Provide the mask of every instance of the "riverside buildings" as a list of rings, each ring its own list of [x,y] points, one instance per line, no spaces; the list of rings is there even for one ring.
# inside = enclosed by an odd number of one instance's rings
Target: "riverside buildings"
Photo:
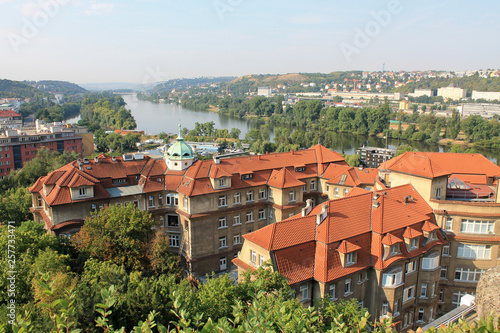
[[[44,223],[46,229],[58,235],[70,235],[79,229],[91,212],[111,204],[134,203],[140,210],[148,210],[164,232],[168,233],[170,247],[181,254],[183,262],[188,272],[199,275],[228,269],[229,263],[241,250],[243,235],[299,213],[308,198],[314,206],[330,197],[343,197],[353,188],[374,188],[377,169],[360,169],[347,166],[342,156],[319,145],[306,150],[242,157],[201,161],[196,159],[192,149],[179,134],[176,143],[171,146],[163,159],[156,160],[141,154],[126,155],[114,158],[102,155],[95,158],[75,161],[39,179],[30,189],[35,220]]]

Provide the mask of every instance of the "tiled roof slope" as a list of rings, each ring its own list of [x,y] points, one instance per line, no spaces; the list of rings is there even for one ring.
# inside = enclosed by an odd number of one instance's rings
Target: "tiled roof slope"
[[[387,169],[421,176],[431,178],[449,174],[454,174],[460,178],[460,175],[485,175],[488,177],[492,177],[500,175],[500,167],[495,164],[482,155],[478,154],[446,153],[426,152],[407,152],[399,156],[393,158],[386,163]]]
[[[303,186],[305,183],[296,179],[287,168],[283,168],[279,170],[273,170],[269,179],[268,185],[278,188],[282,189],[299,186]]]
[[[390,245],[403,242],[403,236],[422,237],[422,230],[440,229],[428,213],[433,211],[410,184],[375,192],[362,191],[358,194],[327,202],[313,208],[307,216],[298,215],[242,236],[248,241],[274,252],[279,272],[288,278],[290,285],[313,278],[325,283],[363,269],[371,265],[383,269],[395,261],[419,255],[436,245],[446,243],[439,232],[438,239],[428,243],[420,249],[407,253],[403,244],[401,254],[382,262],[383,244]],[[358,251],[356,263],[346,267],[342,267],[340,254]],[[318,222],[325,205],[327,206],[325,219]]]

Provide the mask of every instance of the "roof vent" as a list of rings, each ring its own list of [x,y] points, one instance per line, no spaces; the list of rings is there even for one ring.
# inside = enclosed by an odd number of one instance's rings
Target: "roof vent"
[[[136,153],[138,154],[133,154],[133,158],[136,160],[144,160],[144,154]]]
[[[303,209],[302,207],[302,216],[306,216],[311,212],[312,208],[312,199],[307,199],[306,201],[306,205]]]
[[[214,157],[213,159],[216,165],[219,165],[220,163],[220,158],[218,157]]]
[[[94,159],[96,165],[99,161],[98,157],[95,157]]]
[[[84,164],[89,164],[89,162],[88,158],[84,158],[83,161]]]
[[[373,208],[377,208],[381,205],[380,204],[377,200],[373,200],[372,202],[372,206]]]
[[[116,157],[114,156],[112,156],[112,162],[116,162]]]
[[[124,154],[123,156],[123,160],[126,161],[132,161],[134,158],[134,156],[130,154]]]
[[[405,196],[404,199],[404,203],[407,204],[414,201],[413,197],[411,196]]]
[[[380,196],[380,194],[379,193],[375,193],[373,196],[374,199],[378,199]]]
[[[321,212],[316,215],[316,221],[317,225],[319,225],[324,221],[327,216],[327,212],[328,206],[327,204],[323,204],[321,205],[322,209]]]

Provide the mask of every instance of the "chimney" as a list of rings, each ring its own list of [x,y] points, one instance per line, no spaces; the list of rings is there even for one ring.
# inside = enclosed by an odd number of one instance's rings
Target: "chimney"
[[[97,156],[94,158],[95,163],[96,165],[99,161],[99,160]]]
[[[116,162],[116,157],[114,156],[112,156],[112,162]]]
[[[378,208],[380,205],[380,203],[375,199],[373,200],[372,201],[372,207],[374,208]]]
[[[294,151],[295,150],[291,149],[291,155],[294,155]]]
[[[215,155],[213,159],[216,165],[219,165],[220,163],[220,158],[219,157],[215,157]]]
[[[257,154],[257,160],[260,161],[261,159],[260,153],[258,156]]]
[[[307,216],[310,212],[312,209],[312,199],[307,199],[306,202],[306,206],[302,208],[302,216]]]
[[[316,215],[316,224],[319,225],[324,221],[327,215],[328,204],[323,204],[321,205],[322,209],[321,212]]]

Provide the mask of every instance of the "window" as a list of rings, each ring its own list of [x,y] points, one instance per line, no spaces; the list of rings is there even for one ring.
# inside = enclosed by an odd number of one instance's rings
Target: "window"
[[[415,271],[416,269],[416,263],[417,263],[416,261],[412,261],[412,262],[407,263],[405,267],[405,274],[409,274]]]
[[[348,188],[345,188],[343,192],[344,193],[344,197],[345,196],[348,194],[349,190]]]
[[[95,204],[92,204],[91,206],[91,210],[92,212],[96,211],[97,207]]]
[[[390,255],[395,255],[399,253],[400,249],[400,244],[399,243],[391,245],[390,250]]]
[[[352,252],[345,254],[345,265],[346,267],[352,265],[356,262],[356,251]]]
[[[453,218],[451,217],[443,217],[443,220],[446,219],[444,225],[444,230],[449,231],[453,230],[452,229]]]
[[[329,294],[330,300],[336,300],[336,294],[335,289],[336,289],[334,284],[333,284],[329,286]]]
[[[455,308],[459,306],[460,304],[461,297],[467,295],[475,295],[475,293],[471,293],[460,291],[455,291],[453,292],[452,301],[452,308]]]
[[[253,193],[254,195],[253,191],[249,191],[248,193],[247,191],[246,197],[246,201],[249,202],[253,201],[254,200]]]
[[[271,206],[269,209],[269,218],[272,219],[273,217],[273,209]]]
[[[273,192],[271,188],[269,188],[268,198],[269,196],[269,198],[273,198]]]
[[[289,213],[288,216],[289,218],[294,216],[295,215],[293,211]]]
[[[259,210],[259,214],[258,216],[259,220],[262,220],[266,218],[265,213],[265,209],[261,209]]]
[[[255,221],[253,219],[253,211],[249,211],[251,212],[247,212],[246,215],[246,222],[251,222]]]
[[[154,207],[154,198],[153,196],[149,196],[148,199],[148,207]]]
[[[441,271],[440,278],[442,279],[446,279],[447,277],[447,266],[443,266],[441,267]]]
[[[427,298],[427,283],[422,283],[421,286],[420,298]]]
[[[419,237],[415,237],[417,238],[412,238],[410,242],[410,250],[414,250],[418,248],[419,242]]]
[[[326,192],[329,192],[329,184],[326,184],[325,188]]]
[[[468,268],[456,268],[455,271],[455,279],[456,281],[469,282],[477,282],[481,276],[484,272],[484,270]]]
[[[303,185],[303,192],[307,192],[307,185]]]
[[[220,217],[219,220],[219,229],[223,228],[227,228],[227,224],[226,217]]]
[[[339,188],[337,187],[335,187],[334,192],[334,196],[339,196]]]
[[[233,197],[233,203],[236,204],[241,204],[241,194],[239,193],[235,193]]]
[[[395,300],[394,302],[393,317],[395,317],[399,315],[399,300]]]
[[[219,248],[226,248],[227,246],[227,241],[226,236],[222,236],[224,237],[219,237]]]
[[[444,289],[440,289],[439,292],[439,300],[440,302],[444,302]]]
[[[233,236],[233,245],[236,245],[241,244],[241,236],[239,233]]]
[[[256,264],[257,259],[257,255],[256,252],[255,252],[252,250],[250,250],[250,259],[251,263]]]
[[[179,216],[177,215],[167,215],[167,225],[170,227],[178,227],[179,225]]]
[[[267,199],[266,198],[266,189],[259,189],[259,200]]]
[[[180,235],[176,234],[170,234],[169,237],[169,246],[172,247],[179,247],[180,243]]]
[[[262,266],[265,261],[264,256],[260,255],[259,256],[259,266]]]
[[[414,285],[404,289],[403,294],[403,303],[404,303],[414,298],[415,296],[415,287]]]
[[[166,199],[166,203],[167,205],[178,206],[178,196],[179,195],[170,193],[171,194],[167,194]]]
[[[42,198],[39,196],[37,196],[37,206],[40,207],[42,206]]]
[[[417,321],[419,322],[423,322],[424,320],[424,312],[425,312],[423,308],[420,308],[418,312],[418,317]]]
[[[188,198],[186,197],[184,197],[183,202],[183,206],[185,210],[189,210],[188,202]]]
[[[461,232],[468,233],[484,234],[493,233],[494,231],[494,227],[495,221],[486,221],[472,220],[462,219],[461,226]]]
[[[436,199],[440,199],[441,197],[441,188],[436,188]]]
[[[240,214],[236,215],[234,215],[233,218],[233,225],[240,225],[241,223]]]
[[[304,285],[300,286],[300,299],[303,300],[307,300],[309,298],[308,295],[308,289],[309,289],[307,285]]]
[[[459,244],[457,253],[457,257],[461,258],[476,259],[491,259],[491,246],[489,245],[475,245],[463,244]]]
[[[83,187],[81,188],[79,188],[79,196],[83,196],[87,195],[87,188]]]
[[[436,231],[432,231],[428,233],[430,234],[429,235],[428,240],[429,242],[437,239]]]
[[[410,325],[413,324],[413,320],[414,312],[411,310],[409,313],[409,323]]]
[[[387,316],[388,314],[389,307],[389,303],[386,301],[385,300],[382,304],[381,312],[381,316]]]
[[[227,205],[227,201],[226,196],[219,196],[218,202],[218,206],[221,207],[226,207]]]
[[[408,313],[405,313],[403,319],[404,317],[403,322],[403,327],[407,327],[409,325],[408,322]]]
[[[392,271],[393,272],[384,273],[382,279],[382,287],[394,287],[400,285],[402,282],[402,269],[399,267]]]
[[[161,206],[163,205],[163,195],[161,194],[159,194],[158,199],[158,205]]]
[[[223,187],[227,186],[226,183],[226,178],[222,178],[220,179],[219,180],[219,187]]]
[[[313,179],[310,183],[310,190],[316,190],[316,181],[314,180]]]
[[[431,270],[436,268],[439,267],[439,258],[440,260],[439,252],[435,251],[433,251],[426,257],[422,258],[422,269],[427,270]]]
[[[442,249],[442,255],[448,257],[450,256],[450,245],[444,245]]]
[[[345,282],[344,296],[346,296],[352,293],[351,288],[351,279],[346,279]]]
[[[289,194],[289,202],[295,202],[295,191],[290,191]]]

